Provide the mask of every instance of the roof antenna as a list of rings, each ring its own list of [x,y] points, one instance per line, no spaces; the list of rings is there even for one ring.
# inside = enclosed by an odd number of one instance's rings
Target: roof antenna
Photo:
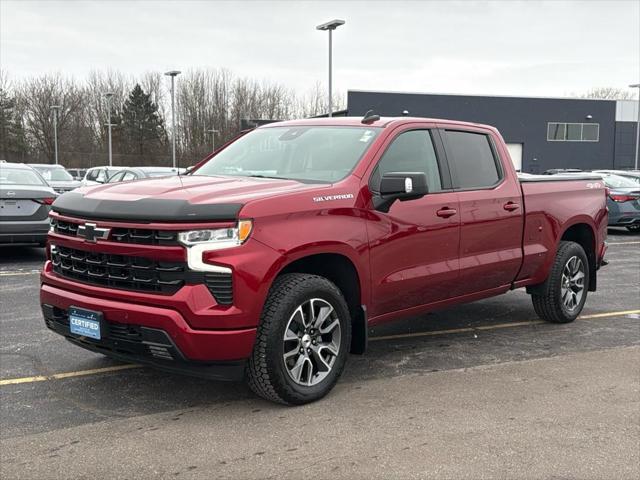
[[[366,124],[370,124],[376,121],[380,120],[380,115],[374,113],[373,110],[368,110],[365,114],[361,121],[361,123]]]

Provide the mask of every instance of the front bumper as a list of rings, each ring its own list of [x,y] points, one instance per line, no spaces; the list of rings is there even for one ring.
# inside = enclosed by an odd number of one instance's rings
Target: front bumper
[[[178,311],[172,309],[142,305],[98,298],[68,291],[44,283],[41,288],[40,298],[46,324],[52,330],[64,336],[79,346],[127,361],[147,364],[170,370],[202,376],[237,379],[245,360],[251,355],[256,334],[256,328],[217,330],[199,330],[191,328]],[[70,334],[67,311],[72,306],[103,312],[107,335],[99,341]],[[236,371],[225,375],[207,374],[207,370],[214,371],[222,365]]]
[[[48,304],[43,304],[42,309],[46,326],[53,331],[63,336],[72,343],[88,350],[108,356],[121,361],[146,365],[170,372],[195,376],[214,380],[237,381],[243,379],[246,361],[196,362],[188,360],[164,330],[131,325],[109,323],[104,327],[105,335],[100,341],[89,338],[70,334],[68,312]]]

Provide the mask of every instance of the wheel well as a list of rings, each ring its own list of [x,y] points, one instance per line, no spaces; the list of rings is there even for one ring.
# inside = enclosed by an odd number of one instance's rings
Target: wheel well
[[[349,258],[340,254],[317,254],[296,260],[281,270],[278,275],[289,273],[304,273],[317,275],[328,279],[338,287],[344,296],[350,312],[352,323],[352,336],[351,353],[365,353],[367,340],[367,331],[366,311],[361,302],[361,295],[359,275],[354,265]]]
[[[596,259],[595,236],[591,227],[587,224],[582,223],[580,224],[575,224],[565,231],[561,239],[562,240],[575,242],[581,245],[585,252],[589,263],[589,291],[596,291],[596,264],[597,266]]]

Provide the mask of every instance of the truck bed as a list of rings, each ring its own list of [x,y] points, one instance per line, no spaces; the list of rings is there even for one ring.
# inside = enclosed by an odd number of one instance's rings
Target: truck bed
[[[532,283],[544,281],[550,264],[553,260],[559,240],[562,236],[566,225],[579,221],[592,227],[596,235],[595,245],[599,245],[601,240],[606,238],[607,212],[605,208],[605,187],[600,176],[588,174],[564,175],[540,175],[518,174],[523,196],[525,218],[523,234],[523,266],[516,280],[533,279]],[[575,218],[576,212],[581,212],[580,219]]]

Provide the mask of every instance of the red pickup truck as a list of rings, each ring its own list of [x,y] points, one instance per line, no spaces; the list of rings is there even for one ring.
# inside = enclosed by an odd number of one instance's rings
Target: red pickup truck
[[[417,118],[382,118],[370,115],[364,118],[337,118],[290,121],[259,127],[221,148],[186,175],[88,187],[61,195],[52,206],[48,258],[41,276],[41,304],[47,326],[77,345],[115,358],[214,379],[247,379],[252,389],[264,398],[287,404],[301,404],[321,398],[335,385],[350,353],[363,353],[369,326],[526,287],[538,316],[551,322],[572,322],[582,310],[588,291],[596,290],[596,276],[606,250],[607,213],[604,187],[599,177],[517,176],[502,138],[493,127],[462,122]]]

